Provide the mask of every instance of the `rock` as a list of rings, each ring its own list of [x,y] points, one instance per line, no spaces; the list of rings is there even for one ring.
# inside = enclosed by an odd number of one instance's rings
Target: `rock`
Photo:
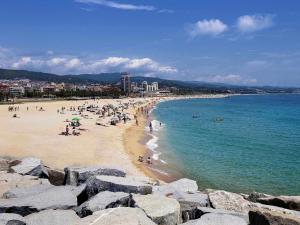
[[[251,193],[247,196],[244,197],[245,199],[250,201],[253,202],[258,202],[256,201],[260,198],[271,197],[271,195],[267,195],[267,194],[257,192],[253,192]]]
[[[300,218],[289,214],[286,214],[278,212],[262,210],[251,210],[249,213],[249,215],[250,225],[299,225],[300,223]]]
[[[30,187],[18,188],[13,188],[3,194],[3,197],[7,199],[14,198],[18,198],[30,196],[44,192],[54,187],[50,184],[39,184]]]
[[[54,187],[33,195],[25,195],[24,197],[7,199],[0,199],[0,213],[15,213],[24,216],[37,212],[48,209],[69,209],[77,206],[77,199],[73,192],[71,191],[69,187],[59,186],[54,186]]]
[[[185,223],[183,224],[186,225],[247,225],[247,223],[242,219],[238,217],[230,215],[222,214],[209,213],[204,215],[199,219]]]
[[[183,222],[200,218],[201,215],[198,209],[198,207],[209,207],[210,203],[209,202],[208,196],[209,195],[198,192],[194,193],[176,192],[172,195],[169,195],[168,197],[176,199],[180,204],[182,219]]]
[[[180,211],[180,205],[177,200],[163,196],[155,195],[135,195],[134,194],[133,199],[135,202],[136,207],[140,208],[145,212],[147,216],[153,220],[156,224],[161,225],[175,225],[180,223],[181,222]]]
[[[187,202],[178,202],[180,203],[181,215],[182,222],[186,222],[190,220],[194,220],[199,218],[203,215],[199,209],[198,208],[199,204],[195,203]]]
[[[64,171],[57,170],[49,168],[47,168],[48,174],[48,178],[50,183],[57,186],[63,185],[65,180],[65,175]]]
[[[207,207],[199,207],[197,208],[198,212],[202,215],[201,216],[208,213],[223,214],[230,215],[234,216],[239,217],[244,220],[247,224],[249,223],[248,214],[246,213],[241,213],[233,211],[231,211],[220,209],[215,209]]]
[[[9,223],[8,221],[6,225],[26,225],[26,223],[22,221],[16,220],[10,220]]]
[[[276,206],[288,209],[300,211],[300,196],[281,196],[273,197],[275,196],[271,196],[267,197],[261,197],[257,199],[257,202],[264,204]]]
[[[79,223],[73,224],[76,225],[85,225],[89,224],[96,225],[156,225],[152,220],[148,218],[144,212],[141,209],[137,208],[120,207],[120,208],[105,209],[105,210],[95,212],[93,215],[83,218]]]
[[[209,199],[207,194],[204,194],[200,192],[190,193],[180,192],[176,192],[171,195],[170,195],[167,197],[173,198],[179,201],[179,202],[192,203],[196,203],[201,207],[209,207],[210,205]]]
[[[223,191],[215,191],[208,194],[209,195],[209,199],[211,203],[213,208],[218,209],[222,209],[226,210],[239,212],[248,213],[248,212],[254,203],[252,203],[244,199],[241,195],[234,193]]]
[[[80,219],[73,210],[55,210],[49,209],[51,210],[45,210],[38,213],[31,214],[25,217],[26,224],[29,225],[73,225],[78,222],[80,221]]]
[[[72,185],[78,185],[83,183],[87,181],[90,177],[98,175],[114,176],[119,177],[125,177],[126,173],[123,171],[118,169],[114,169],[101,167],[68,167],[64,169],[65,171],[66,176],[65,180],[65,184]]]
[[[87,198],[88,199],[93,196],[100,192],[104,191],[119,192],[132,193],[147,194],[151,194],[152,192],[152,186],[148,184],[146,184],[142,182],[136,181],[131,178],[118,177],[112,176],[95,176],[87,180],[86,185],[85,194]]]
[[[41,160],[37,158],[29,157],[21,160],[21,163],[18,164],[14,166],[11,166],[10,169],[11,172],[18,173],[22,175],[28,175],[35,176],[43,178],[48,178],[48,174],[47,170],[44,166]]]
[[[24,222],[24,218],[21,216],[17,214],[9,213],[0,213],[0,225],[7,225],[8,223],[10,224],[14,224],[18,225],[18,224],[22,225],[20,224],[25,224]]]
[[[85,217],[92,214],[96,211],[105,210],[103,209],[110,208],[114,208],[120,206],[128,206],[129,204],[129,195],[128,193],[120,192],[113,192],[105,191],[99,193],[87,201],[82,204],[75,210],[80,217]]]
[[[1,158],[0,159],[0,171],[8,171],[9,167],[9,161],[5,159]]]
[[[27,175],[23,176],[19,174],[15,173],[9,173],[2,171],[0,171],[0,195],[1,195],[12,188],[19,187],[28,187],[33,186],[39,184],[50,184],[48,180],[49,179],[43,179],[36,177]]]
[[[174,194],[175,192],[179,192],[194,193],[198,191],[198,186],[196,182],[196,181],[185,178],[160,186],[157,186],[153,187],[153,193],[156,194],[164,195],[166,196]]]
[[[283,213],[283,214],[295,216],[299,218],[300,218],[300,212],[298,211],[291,210],[275,206],[267,205],[259,203],[253,203],[251,210],[263,210],[273,212]]]

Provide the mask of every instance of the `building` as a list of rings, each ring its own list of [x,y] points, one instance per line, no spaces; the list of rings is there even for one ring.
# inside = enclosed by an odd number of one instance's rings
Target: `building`
[[[159,89],[158,82],[153,82],[152,85],[154,91],[158,91]]]
[[[124,93],[129,94],[131,91],[131,86],[130,77],[129,73],[125,73],[127,72],[123,73],[122,72],[121,81],[121,88]]]
[[[25,91],[23,87],[19,87],[18,86],[14,87],[9,87],[9,94],[14,97],[20,97],[24,95],[25,93]]]

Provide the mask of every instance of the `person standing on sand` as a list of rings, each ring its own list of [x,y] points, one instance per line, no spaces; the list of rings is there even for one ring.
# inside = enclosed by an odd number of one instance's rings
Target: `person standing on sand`
[[[67,137],[68,134],[69,136],[69,127],[70,126],[66,125],[66,133],[65,131]]]

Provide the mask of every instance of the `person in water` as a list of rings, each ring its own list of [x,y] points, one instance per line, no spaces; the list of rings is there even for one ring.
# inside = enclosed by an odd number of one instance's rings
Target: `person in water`
[[[149,127],[151,133],[153,131],[152,122],[150,122]]]

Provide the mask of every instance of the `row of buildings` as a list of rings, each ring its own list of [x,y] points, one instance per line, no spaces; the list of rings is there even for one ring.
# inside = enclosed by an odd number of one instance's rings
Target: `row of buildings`
[[[11,97],[21,97],[25,95],[25,93],[31,93],[38,94],[46,96],[54,95],[60,92],[65,91],[82,91],[99,92],[103,92],[108,90],[112,88],[111,85],[90,84],[88,85],[81,84],[63,83],[48,82],[38,81],[31,81],[28,79],[19,79],[15,80],[0,80],[0,93],[9,95]]]

